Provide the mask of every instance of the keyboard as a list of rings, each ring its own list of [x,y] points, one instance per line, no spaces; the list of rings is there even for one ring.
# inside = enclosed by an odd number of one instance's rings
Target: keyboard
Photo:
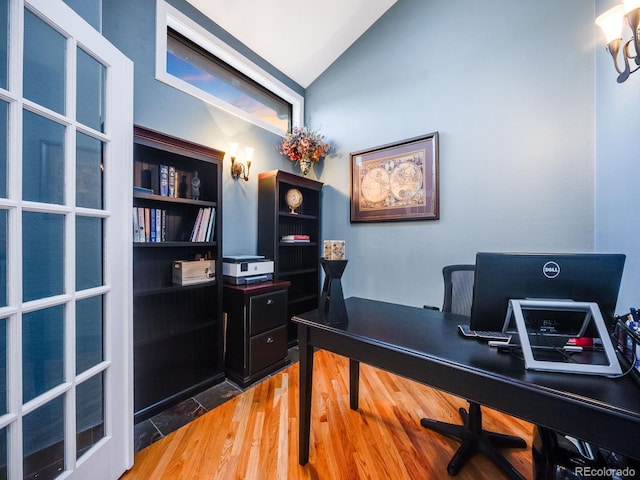
[[[485,331],[471,330],[468,325],[459,324],[458,327],[461,333],[466,337],[480,339],[490,341],[510,341],[512,336],[509,334],[497,331]]]

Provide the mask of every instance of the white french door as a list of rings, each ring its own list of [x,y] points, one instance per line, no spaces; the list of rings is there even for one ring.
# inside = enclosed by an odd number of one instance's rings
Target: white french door
[[[133,462],[131,246],[132,100],[133,78],[131,62],[60,0],[0,0],[0,479],[117,479]]]

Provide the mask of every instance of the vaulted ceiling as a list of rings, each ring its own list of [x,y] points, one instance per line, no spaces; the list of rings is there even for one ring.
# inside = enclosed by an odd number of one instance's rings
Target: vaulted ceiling
[[[186,0],[246,46],[305,88],[311,83],[398,0]]]

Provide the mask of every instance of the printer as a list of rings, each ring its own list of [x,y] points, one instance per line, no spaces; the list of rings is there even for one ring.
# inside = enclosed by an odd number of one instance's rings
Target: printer
[[[227,283],[238,285],[242,285],[258,283],[271,280],[273,280],[274,262],[265,258],[264,256],[252,255],[238,255],[234,256],[223,257],[223,281]]]

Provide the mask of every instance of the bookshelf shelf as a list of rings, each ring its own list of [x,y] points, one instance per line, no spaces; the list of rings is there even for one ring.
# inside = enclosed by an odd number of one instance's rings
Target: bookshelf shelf
[[[216,286],[216,281],[207,281],[205,282],[188,285],[174,285],[163,287],[144,289],[134,291],[134,296],[138,297],[143,296],[147,296],[160,295],[175,292],[184,291],[208,287],[212,287]]]
[[[136,242],[133,244],[134,248],[152,248],[191,247],[216,247],[218,242],[198,242],[176,241],[164,241],[162,242]]]
[[[195,200],[183,198],[175,198],[163,196],[161,195],[151,194],[135,193],[134,191],[133,197],[134,199],[143,200],[148,200],[154,202],[162,202],[178,204],[194,205],[201,206],[212,207],[216,207],[217,203],[215,202],[199,200]]]
[[[278,215],[282,217],[288,217],[292,219],[303,219],[314,220],[318,220],[318,216],[316,215],[304,214],[293,214],[287,211],[288,212],[279,212]]]
[[[173,284],[173,261],[206,258],[214,260],[216,273],[222,272],[222,206],[221,164],[225,153],[137,126],[134,130],[133,254],[134,350],[134,419],[139,422],[211,386],[224,380],[224,339],[222,301],[222,282],[216,280],[188,285]],[[199,199],[193,199],[190,185],[196,171],[200,180]],[[174,181],[163,186],[163,172],[170,171],[183,185]],[[190,241],[198,225],[207,241]],[[203,220],[207,208],[211,222]],[[150,223],[152,217],[157,219],[155,224]]]

